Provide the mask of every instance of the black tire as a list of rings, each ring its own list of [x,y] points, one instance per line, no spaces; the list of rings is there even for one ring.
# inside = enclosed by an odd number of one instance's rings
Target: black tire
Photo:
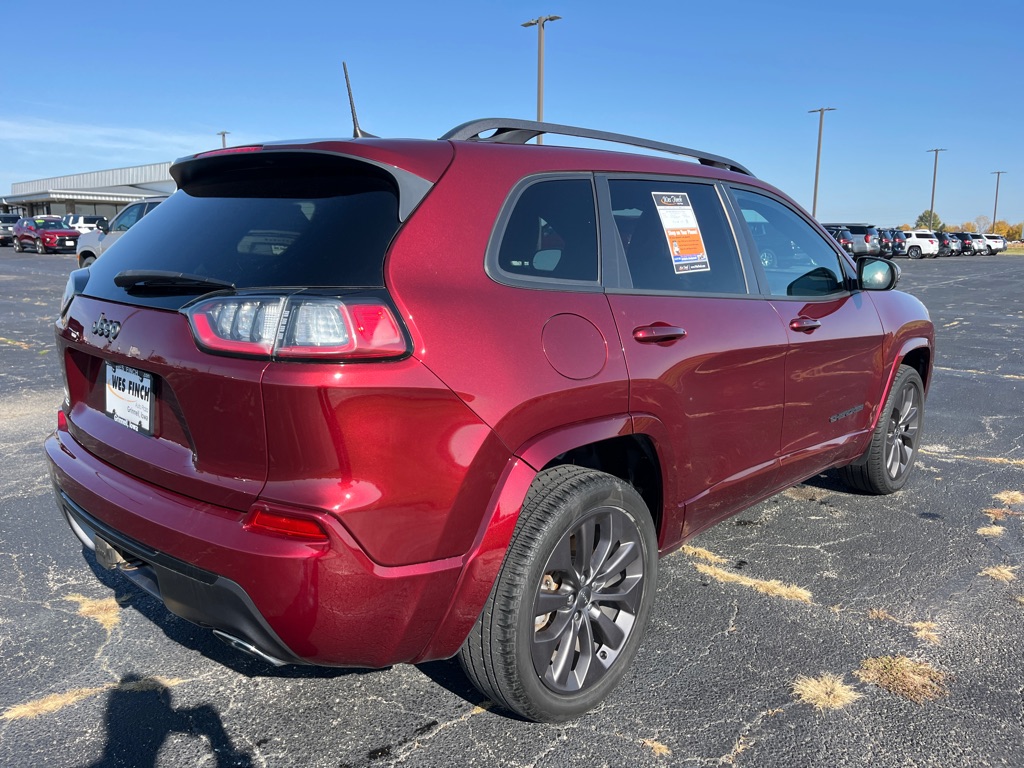
[[[35,250],[37,254],[42,255],[46,255],[46,249],[41,238],[36,240],[35,245]]]
[[[841,476],[848,485],[863,492],[881,495],[893,493],[903,487],[911,473],[922,433],[924,414],[924,387],[919,373],[911,366],[901,365],[887,398],[867,451],[858,461],[840,469]]]
[[[90,253],[86,253],[79,256],[79,264],[80,268],[84,268],[89,266],[96,261],[95,256]]]
[[[917,246],[913,246],[908,249],[907,254],[908,259],[921,259],[921,248]]]
[[[11,245],[16,253],[23,253],[23,248],[19,239],[16,238]]]
[[[640,645],[654,600],[657,577],[657,540],[651,516],[639,494],[628,484],[608,474],[573,466],[561,466],[540,473],[530,488],[498,576],[482,612],[459,653],[460,663],[473,684],[494,702],[526,718],[541,722],[562,722],[587,712],[606,698],[628,670]]]
[[[770,249],[765,249],[760,252],[759,257],[763,267],[770,268],[778,267],[778,260],[774,251]]]

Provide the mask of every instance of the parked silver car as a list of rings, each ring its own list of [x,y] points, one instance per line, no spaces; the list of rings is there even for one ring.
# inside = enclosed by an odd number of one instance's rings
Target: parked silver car
[[[141,219],[168,196],[159,196],[149,197],[129,205],[116,215],[108,225],[105,218],[96,224],[96,229],[82,235],[79,239],[76,253],[80,267],[88,267],[125,232]]]

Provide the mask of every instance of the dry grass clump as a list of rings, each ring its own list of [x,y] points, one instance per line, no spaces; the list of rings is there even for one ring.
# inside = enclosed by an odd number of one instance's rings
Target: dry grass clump
[[[1003,503],[1003,504],[1007,506],[1024,505],[1024,492],[1007,490],[993,495],[992,498]]]
[[[818,677],[798,676],[792,684],[792,693],[802,702],[811,705],[820,710],[831,709],[840,709],[849,705],[863,696],[852,687],[844,683],[842,677],[829,673],[824,673]]]
[[[987,537],[994,538],[1004,535],[1006,531],[1005,527],[997,525],[992,525],[988,526],[984,526],[977,529],[977,534]]]
[[[940,640],[937,623],[928,621],[906,622],[894,616],[885,609],[872,608],[868,610],[867,615],[869,619],[880,621],[890,621],[913,630],[915,637],[933,644],[939,644]]]
[[[1013,581],[1017,578],[1015,573],[1020,566],[992,566],[982,570],[978,575],[984,575],[1001,582],[1008,583]]]
[[[682,552],[689,557],[701,559],[713,564],[723,564],[729,561],[728,559],[720,556],[706,549],[687,545],[682,546]]]
[[[1005,507],[996,507],[994,508],[988,508],[983,510],[983,514],[989,518],[992,523],[1004,520],[1011,516],[1018,517],[1024,516],[1024,513],[1018,512]]]
[[[938,626],[935,622],[912,622],[908,626],[913,629],[915,637],[926,641],[933,644],[939,644],[940,640],[939,636],[937,632]]]
[[[797,586],[785,584],[776,580],[771,581],[756,579],[737,573],[725,570],[719,567],[702,563],[694,565],[698,571],[721,582],[728,583],[734,583],[749,587],[759,592],[780,598],[808,603],[812,603],[812,592]]]
[[[854,673],[861,681],[873,684],[897,695],[919,704],[948,694],[944,685],[945,675],[926,662],[913,660],[902,656],[887,656],[865,659]]]
[[[78,615],[95,620],[109,632],[120,622],[120,608],[115,598],[93,599],[77,593],[64,597],[65,600],[78,603]]]
[[[644,746],[652,750],[655,756],[663,757],[664,756],[671,756],[672,752],[669,747],[653,739],[643,739],[642,742]]]
[[[871,608],[867,614],[869,619],[880,621],[889,621],[898,622],[898,619],[884,609]]]

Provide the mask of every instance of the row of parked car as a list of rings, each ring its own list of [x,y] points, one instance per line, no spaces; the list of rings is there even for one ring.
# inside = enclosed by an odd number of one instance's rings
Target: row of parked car
[[[1006,250],[1007,242],[1002,236],[994,234],[935,231],[924,229],[905,231],[898,229],[880,228],[865,224],[828,223],[823,225],[847,252],[855,256],[883,256],[887,257],[904,256],[913,259],[966,255],[990,255]]]
[[[78,214],[28,216],[23,218],[16,214],[0,214],[0,246],[13,245],[15,252],[34,251],[40,254],[52,252],[75,252],[80,266],[88,266],[122,234],[161,202],[167,196],[153,196],[128,205],[109,222],[105,216]]]

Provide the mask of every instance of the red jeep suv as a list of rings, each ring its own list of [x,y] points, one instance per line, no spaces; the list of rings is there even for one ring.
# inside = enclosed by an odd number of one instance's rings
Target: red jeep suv
[[[933,360],[933,327],[921,302],[893,289],[900,270],[884,258],[851,259],[804,210],[731,159],[618,134],[526,121],[487,119],[464,124],[438,140],[342,139],[227,148],[180,159],[171,168],[179,189],[89,268],[71,273],[56,328],[67,394],[46,447],[60,510],[100,566],[118,571],[179,615],[269,663],[374,667],[459,656],[470,679],[493,701],[532,720],[556,721],[578,716],[606,698],[637,653],[655,597],[658,559],[699,531],[818,472],[835,467],[861,492],[890,493],[904,486],[913,466]],[[526,143],[544,133],[634,144],[699,161]]]

